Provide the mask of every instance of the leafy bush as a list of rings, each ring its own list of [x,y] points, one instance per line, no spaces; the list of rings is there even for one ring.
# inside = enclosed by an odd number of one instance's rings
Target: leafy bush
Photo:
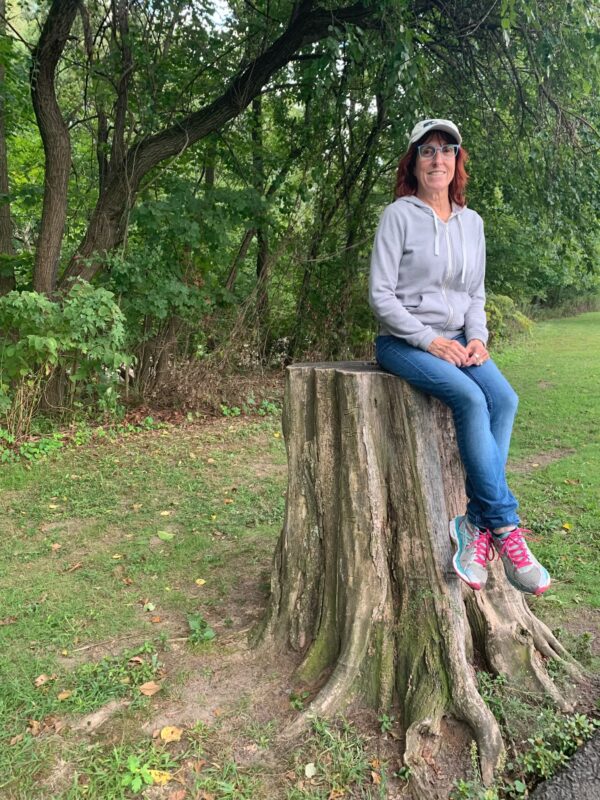
[[[101,412],[115,413],[118,409],[117,372],[120,365],[130,360],[122,350],[124,342],[124,318],[111,293],[104,289],[82,282],[74,285],[69,294],[58,303],[37,292],[11,292],[0,299],[0,414],[5,415],[7,431],[18,439],[29,431],[33,414],[42,400],[63,412],[72,410],[77,402],[92,404]]]
[[[534,323],[518,310],[513,300],[505,295],[493,294],[488,294],[486,301],[486,310],[488,326],[490,333],[490,341],[495,345],[510,342],[519,337],[530,333]]]

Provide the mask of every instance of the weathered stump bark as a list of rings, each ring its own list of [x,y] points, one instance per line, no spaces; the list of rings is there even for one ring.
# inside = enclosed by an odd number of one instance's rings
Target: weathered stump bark
[[[465,509],[463,473],[456,446],[453,422],[447,407],[368,363],[299,364],[288,368],[283,423],[288,455],[289,478],[285,521],[275,555],[270,601],[261,641],[303,653],[298,678],[322,686],[305,714],[331,715],[357,696],[379,711],[398,704],[406,734],[405,763],[411,767],[416,795],[433,799],[426,772],[439,744],[442,717],[449,714],[469,724],[477,743],[484,780],[490,781],[502,755],[503,747],[499,726],[478,692],[473,660],[526,689],[548,694],[564,709],[570,703],[554,684],[544,666],[548,659],[560,661],[571,676],[579,676],[577,665],[544,624],[533,615],[522,595],[507,584],[500,565],[492,564],[488,589],[476,593],[463,586],[452,570],[448,520]]]

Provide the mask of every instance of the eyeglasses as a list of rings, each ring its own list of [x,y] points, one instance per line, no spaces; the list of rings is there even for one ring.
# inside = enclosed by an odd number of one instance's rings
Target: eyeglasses
[[[433,159],[438,150],[444,158],[455,158],[457,155],[461,145],[455,144],[445,144],[441,146],[436,146],[429,144],[425,144],[417,146],[418,153],[421,158],[427,160]]]

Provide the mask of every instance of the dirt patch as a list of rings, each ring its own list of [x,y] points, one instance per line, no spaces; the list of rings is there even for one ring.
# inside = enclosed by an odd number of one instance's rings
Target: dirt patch
[[[508,465],[508,471],[515,473],[527,473],[537,469],[542,469],[555,462],[575,454],[576,450],[571,448],[565,448],[563,449],[557,449],[533,455],[520,460],[509,460]]]

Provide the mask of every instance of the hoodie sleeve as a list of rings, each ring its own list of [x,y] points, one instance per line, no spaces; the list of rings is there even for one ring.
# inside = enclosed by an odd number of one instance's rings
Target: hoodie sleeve
[[[486,254],[485,249],[485,240],[482,220],[480,220],[480,230],[476,253],[476,260],[473,273],[473,278],[469,286],[469,293],[471,300],[470,306],[465,314],[465,337],[468,342],[473,339],[479,339],[486,345],[489,335],[486,322],[485,303],[485,290],[484,286]]]
[[[391,204],[383,212],[376,234],[371,259],[369,282],[369,302],[376,318],[384,327],[394,335],[405,340],[408,344],[426,350],[437,335],[430,326],[424,324],[408,312],[396,296],[396,290],[405,237],[404,221]]]

